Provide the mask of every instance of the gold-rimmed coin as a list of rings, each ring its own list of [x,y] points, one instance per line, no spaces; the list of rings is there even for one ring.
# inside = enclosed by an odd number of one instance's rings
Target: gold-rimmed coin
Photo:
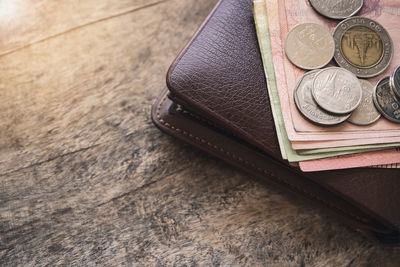
[[[380,74],[386,70],[390,64],[393,56],[393,43],[388,33],[381,24],[375,21],[364,17],[353,17],[343,21],[336,27],[333,35],[335,42],[335,53],[334,57],[339,66],[344,68],[350,71],[360,78],[368,78],[376,76]]]
[[[311,70],[321,68],[328,64],[333,58],[335,47],[333,38],[330,32],[324,27],[318,24],[312,23],[304,23],[296,26],[289,32],[285,41],[285,53],[291,62],[298,67],[307,70]]]

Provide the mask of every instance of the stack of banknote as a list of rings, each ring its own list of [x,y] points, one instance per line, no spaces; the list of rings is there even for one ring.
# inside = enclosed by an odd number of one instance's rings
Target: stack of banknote
[[[293,165],[297,165],[304,171],[317,171],[363,167],[386,168],[400,168],[400,124],[390,119],[389,115],[385,114],[386,110],[360,111],[357,118],[350,119],[361,102],[372,102],[372,107],[378,103],[369,97],[365,100],[358,96],[357,101],[337,106],[324,105],[336,100],[339,104],[346,100],[338,98],[328,101],[324,96],[314,92],[313,99],[319,101],[322,110],[327,109],[335,123],[328,123],[312,119],[313,111],[309,115],[299,107],[299,86],[308,80],[318,84],[315,75],[323,76],[325,82],[333,80],[339,72],[341,78],[351,72],[360,79],[360,89],[375,94],[378,83],[394,88],[395,71],[400,64],[400,48],[396,49],[396,44],[400,44],[400,1],[393,0],[383,1],[370,0],[348,1],[286,0],[254,0],[254,16],[261,54],[263,60],[271,106],[282,156]],[[359,43],[363,42],[364,49],[357,51],[358,54],[367,53],[367,49],[382,49],[382,56],[375,59],[371,56],[360,58],[378,62],[368,69],[341,62],[340,54],[334,55],[336,60],[329,60],[321,65],[318,61],[326,57],[329,52],[312,55],[316,60],[312,60],[303,66],[299,65],[285,50],[288,44],[287,39],[290,32],[298,26],[305,23],[317,24],[325,28],[333,38],[342,20],[354,16],[364,18],[368,25],[379,29],[371,32],[367,29],[364,35],[369,37],[364,40],[355,40]],[[378,44],[373,40],[375,32],[380,35],[381,26],[390,38],[380,40]],[[335,39],[332,54],[345,52]],[[333,3],[336,9],[326,9],[326,3]],[[360,49],[346,39],[349,48]],[[351,10],[348,3],[360,6]],[[307,64],[316,63],[315,67],[307,68]],[[293,51],[302,48],[294,45]],[[324,69],[325,75],[317,74]],[[390,104],[396,113],[397,107]],[[353,79],[350,74],[347,83]],[[322,40],[330,40],[329,35]],[[345,29],[344,25],[338,29]],[[363,60],[362,64],[369,64]]]

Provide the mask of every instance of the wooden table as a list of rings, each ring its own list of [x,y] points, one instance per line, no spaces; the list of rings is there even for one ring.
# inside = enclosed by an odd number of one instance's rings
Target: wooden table
[[[379,245],[365,239],[319,209],[277,190],[252,181],[250,177],[161,133],[152,125],[149,114],[152,103],[165,83],[165,74],[171,62],[215,4],[217,0],[129,0],[109,1],[87,0],[3,0],[0,6],[0,266],[57,265],[180,265],[359,266],[400,266],[400,250]]]

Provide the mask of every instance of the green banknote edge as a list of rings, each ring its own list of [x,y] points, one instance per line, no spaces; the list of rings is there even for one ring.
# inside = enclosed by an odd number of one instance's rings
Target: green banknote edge
[[[296,150],[299,154],[304,155],[309,155],[314,154],[331,152],[344,151],[358,151],[357,153],[365,152],[370,151],[374,151],[384,149],[396,148],[400,146],[400,143],[390,143],[388,144],[384,144],[366,145],[352,146],[333,148],[328,148],[314,149]]]
[[[275,75],[274,73],[270,74],[269,67],[265,62],[272,58],[272,55],[268,54],[268,51],[271,51],[270,39],[269,34],[269,29],[266,11],[266,8],[264,0],[257,0],[253,2],[253,9],[257,35],[258,40],[262,58],[264,70],[267,79],[268,88],[270,88],[270,84],[276,84]],[[283,124],[282,115],[280,109],[280,102],[278,98],[274,96],[272,90],[268,89],[269,98],[274,122],[281,153],[283,159],[288,159],[287,150],[285,142],[286,142],[285,138],[288,139],[285,128]],[[265,38],[261,38],[261,36],[265,36]]]
[[[355,149],[340,151],[321,150],[324,152],[314,153],[308,153],[313,150],[302,150],[307,154],[301,154],[292,148],[285,127],[278,93],[276,80],[272,57],[267,12],[264,0],[255,0],[253,3],[253,9],[258,41],[261,53],[267,85],[268,85],[268,92],[270,100],[272,113],[277,134],[282,157],[290,162],[295,162],[320,159],[364,152],[378,150],[381,148],[361,149]]]

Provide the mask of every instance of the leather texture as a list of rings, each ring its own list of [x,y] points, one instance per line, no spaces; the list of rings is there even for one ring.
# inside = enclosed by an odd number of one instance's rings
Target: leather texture
[[[387,243],[400,243],[400,171],[391,169],[356,169],[302,174],[297,168],[291,167],[281,158],[271,113],[267,89],[254,26],[251,0],[221,0],[193,38],[173,63],[167,75],[167,85],[173,102],[166,98],[166,91],[154,105],[152,115],[154,123],[162,130],[174,136],[257,176],[321,203],[328,207],[356,229],[360,230]],[[184,106],[185,114],[175,108],[174,102]]]
[[[255,36],[255,29],[253,20],[251,1],[230,0],[219,2],[215,10],[195,37],[171,67],[167,77],[167,84],[173,94],[185,101],[192,108],[197,108],[206,113],[211,118],[248,142],[263,149],[269,153],[277,153],[278,145],[274,125],[270,120],[270,105],[265,83],[265,78],[257,40]]]

